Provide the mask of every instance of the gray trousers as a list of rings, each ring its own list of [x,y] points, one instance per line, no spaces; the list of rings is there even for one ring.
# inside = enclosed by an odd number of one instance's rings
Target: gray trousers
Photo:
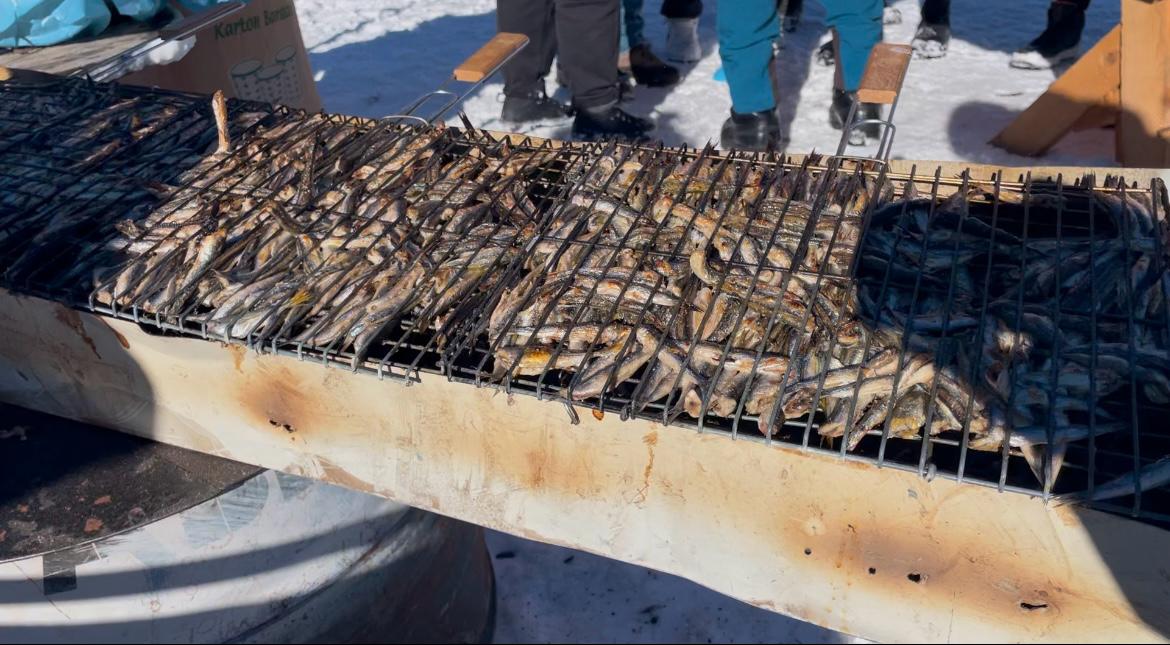
[[[544,88],[544,79],[550,71],[554,57],[558,57],[577,107],[586,108],[604,106],[617,101],[617,67],[619,36],[619,0],[497,0],[497,30],[525,34],[531,42],[504,67],[505,94],[509,96],[524,96]]]

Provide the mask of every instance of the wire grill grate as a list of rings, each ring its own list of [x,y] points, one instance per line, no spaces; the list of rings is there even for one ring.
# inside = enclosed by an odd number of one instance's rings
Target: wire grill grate
[[[427,373],[576,406],[806,450],[1037,496],[1068,498],[1155,521],[1167,521],[1166,467],[1170,436],[1157,421],[1170,405],[1170,284],[1166,279],[1166,189],[1084,178],[1072,183],[906,174],[811,156],[798,164],[770,156],[599,143],[579,145],[496,135],[474,129],[307,114],[232,101],[225,124],[233,150],[215,152],[218,123],[206,98],[72,81],[0,88],[0,223],[0,270],[5,288],[59,300],[171,333],[218,339],[409,382]],[[44,117],[33,123],[19,107],[31,102]]]

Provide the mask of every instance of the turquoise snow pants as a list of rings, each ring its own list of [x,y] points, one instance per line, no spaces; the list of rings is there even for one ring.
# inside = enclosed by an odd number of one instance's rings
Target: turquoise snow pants
[[[772,43],[780,34],[775,0],[732,0],[720,4],[717,10],[717,24],[720,53],[729,86],[734,110],[739,113],[757,112],[774,108],[776,103],[768,70],[772,54]],[[881,40],[883,0],[820,0],[827,12],[827,23],[837,31],[840,49],[838,60],[845,89],[851,91],[857,89],[872,47]]]

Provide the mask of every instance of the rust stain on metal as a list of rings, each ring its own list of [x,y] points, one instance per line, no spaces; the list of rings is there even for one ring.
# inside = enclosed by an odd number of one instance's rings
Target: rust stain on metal
[[[1019,552],[1030,545],[1004,549],[1001,538],[974,531],[967,536],[957,535],[947,514],[934,507],[964,508],[966,491],[932,496],[928,484],[911,506],[893,497],[874,512],[871,490],[856,490],[858,512],[848,505],[810,507],[802,517],[800,509],[785,502],[790,487],[803,485],[799,479],[768,475],[766,454],[733,470],[720,470],[722,481],[710,481],[704,470],[686,462],[686,495],[663,496],[661,503],[672,505],[676,517],[705,518],[709,509],[720,508],[719,523],[734,525],[744,536],[759,536],[775,549],[790,554],[786,562],[807,571],[810,578],[833,581],[838,593],[858,598],[897,597],[925,605],[966,607],[967,616],[1014,625],[1028,624],[1029,633],[1042,633],[1053,628],[1059,616],[1112,614],[1125,623],[1137,620],[1128,604],[1104,602],[1106,597],[1068,594],[1057,582],[1062,573],[1028,566],[1029,559]],[[572,442],[581,452],[572,455],[546,449],[549,442],[490,440],[491,461],[484,463],[480,447],[453,442],[448,457],[457,462],[476,463],[490,471],[490,476],[513,480],[517,485],[547,492],[578,496],[587,489],[598,498],[622,497],[622,490],[629,492],[630,476],[611,473],[592,478],[583,465],[593,462],[615,464],[602,453],[601,442]],[[663,445],[657,429],[640,437],[648,453],[640,468],[632,503],[644,504],[651,474],[665,483],[681,475],[676,463],[668,471],[654,472],[657,451]],[[722,444],[708,442],[683,459],[718,459],[725,456]],[[786,603],[782,612],[809,618],[810,611]],[[845,462],[832,465],[846,471],[873,471]],[[565,427],[547,432],[578,433],[582,429]],[[1044,606],[1043,611],[1023,609],[1021,603]],[[757,491],[759,495],[728,495],[732,491]],[[806,550],[830,555],[820,558],[803,555]],[[934,535],[934,525],[947,536],[944,542]],[[920,501],[933,511],[922,516]],[[767,606],[771,603],[761,598],[753,604]],[[826,499],[839,499],[837,493],[826,493]],[[791,491],[793,497],[805,497],[803,493]],[[824,607],[813,613],[824,616]]]
[[[373,493],[377,492],[377,488],[372,484],[353,475],[333,462],[327,459],[319,457],[315,459],[322,469],[324,480],[334,483],[356,490]]]
[[[255,427],[276,427],[287,433],[292,429],[302,431],[312,426],[310,422],[319,412],[321,404],[318,398],[308,393],[295,373],[282,367],[250,372],[238,388],[238,405],[248,416],[247,423]],[[233,361],[239,366],[245,348],[229,345]]]
[[[92,338],[87,333],[79,313],[69,308],[57,304],[55,311],[55,316],[58,321],[75,331],[77,334],[90,349],[97,358],[102,359]]]
[[[655,447],[658,442],[658,434],[656,430],[652,430],[643,437],[643,443],[647,446],[648,460],[643,472],[643,485],[639,490],[635,503],[645,503],[650,486],[650,478],[653,470],[655,458]]]
[[[916,528],[899,521],[896,514],[860,517],[843,508],[828,510],[820,520],[827,525],[811,539],[804,527],[759,510],[759,501],[749,497],[729,502],[737,506],[729,513],[741,523],[756,523],[764,535],[770,535],[777,547],[796,557],[819,552],[832,553],[834,558],[807,557],[804,564],[819,572],[819,577],[842,581],[837,593],[869,592],[884,597],[902,597],[912,603],[965,605],[971,613],[989,621],[1007,621],[1010,625],[1028,621],[1040,632],[1047,630],[1067,607],[1071,616],[1084,609],[1095,615],[1103,610],[1127,622],[1133,620],[1133,610],[1126,605],[1101,603],[1101,599],[1069,595],[1051,576],[1060,574],[1028,566],[1028,559],[1014,549],[1000,551],[989,547],[997,542],[975,532],[965,540],[949,531],[947,544],[938,544],[927,527]],[[1020,602],[1045,605],[1046,611],[1024,611]],[[875,575],[878,570],[894,573],[886,576]],[[831,575],[826,569],[838,570]]]
[[[246,348],[240,345],[232,344],[224,344],[224,346],[231,355],[234,367],[237,372],[243,373],[243,369],[242,367],[245,356]]]
[[[529,486],[536,489],[543,488],[545,483],[545,471],[544,464],[546,460],[544,452],[540,451],[532,451],[527,454],[528,467],[527,471],[530,475],[525,483]]]
[[[501,422],[492,424],[492,431],[481,436],[482,444],[471,441],[456,441],[443,445],[446,458],[454,462],[450,467],[459,467],[466,464],[487,470],[491,475],[520,488],[547,491],[552,494],[562,494],[576,497],[606,495],[602,483],[606,478],[597,474],[591,464],[604,462],[603,456],[597,453],[600,446],[586,437],[581,441],[574,443],[572,451],[562,452],[550,450],[550,442],[526,441],[509,433],[509,419],[519,425],[531,420],[518,410],[524,406],[518,401],[516,407],[500,406],[497,411]],[[470,417],[481,414],[482,408],[465,410]],[[572,429],[565,432],[581,430],[579,426]]]
[[[112,326],[109,323],[104,317],[93,317],[93,319],[100,321],[112,334],[120,345],[125,349],[130,349],[130,345],[128,340],[125,336]]]

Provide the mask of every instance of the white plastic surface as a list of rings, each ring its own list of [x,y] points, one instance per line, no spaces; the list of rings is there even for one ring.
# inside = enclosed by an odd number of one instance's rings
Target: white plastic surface
[[[393,559],[406,558],[419,543],[418,532],[397,526],[411,509],[383,499],[267,470],[228,493],[181,513],[116,536],[70,550],[0,564],[0,642],[124,641],[141,642],[299,641],[312,637],[321,626],[313,623],[329,618],[331,604],[363,602],[361,598],[328,592],[338,580],[371,571]],[[296,611],[312,602],[313,611]]]

